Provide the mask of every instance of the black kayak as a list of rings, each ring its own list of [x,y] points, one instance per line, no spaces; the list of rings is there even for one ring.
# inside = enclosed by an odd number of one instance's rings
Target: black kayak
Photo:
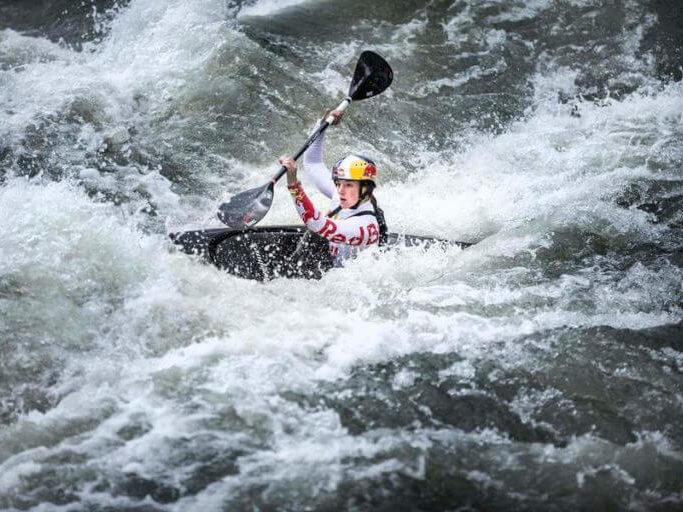
[[[169,234],[174,243],[180,246],[183,252],[200,256],[204,261],[228,272],[243,278],[263,281],[278,277],[320,279],[325,272],[333,267],[333,259],[330,253],[327,240],[311,232],[304,226],[267,226],[238,229],[221,228],[198,230]],[[407,247],[454,246],[465,248],[474,244],[423,236],[389,233],[383,248]]]

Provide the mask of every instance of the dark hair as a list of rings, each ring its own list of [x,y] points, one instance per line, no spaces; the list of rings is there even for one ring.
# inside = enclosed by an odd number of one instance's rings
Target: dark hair
[[[378,206],[375,196],[371,194],[370,197],[371,204],[372,204],[375,211],[375,216],[377,220],[380,232],[379,245],[385,245],[387,241],[388,228],[385,219],[383,210]]]
[[[358,204],[365,199],[369,199],[374,209],[380,232],[379,245],[383,245],[386,243],[388,230],[383,210],[378,206],[377,201],[374,195],[374,190],[377,185],[373,182],[361,182],[360,189],[359,200]]]

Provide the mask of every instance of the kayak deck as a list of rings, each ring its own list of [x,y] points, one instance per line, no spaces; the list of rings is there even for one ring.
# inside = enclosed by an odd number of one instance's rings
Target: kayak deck
[[[303,226],[266,226],[240,229],[221,228],[198,230],[170,234],[171,239],[186,253],[198,255],[206,262],[235,275],[245,278],[263,281],[278,277],[318,279],[333,266],[333,259],[330,253],[327,240],[309,231]],[[386,243],[382,247],[426,247],[437,245],[467,247],[473,244],[422,236],[388,233]]]

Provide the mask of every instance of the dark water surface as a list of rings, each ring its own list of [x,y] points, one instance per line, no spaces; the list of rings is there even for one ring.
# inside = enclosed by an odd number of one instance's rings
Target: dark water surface
[[[683,508],[683,40],[683,8],[675,1],[598,0],[460,1],[257,0],[26,2],[3,0],[0,8],[0,509],[44,511],[279,510],[677,510]],[[469,250],[410,249],[379,255],[370,251],[316,282],[278,279],[263,284],[240,280],[177,253],[166,240],[168,231],[218,225],[215,208],[232,194],[262,183],[279,155],[295,150],[320,112],[343,99],[356,58],[364,48],[382,53],[395,69],[395,83],[384,95],[350,107],[343,126],[327,136],[326,162],[352,148],[375,157],[382,177],[377,196],[392,230],[480,242]],[[280,187],[265,224],[297,223],[289,196]]]

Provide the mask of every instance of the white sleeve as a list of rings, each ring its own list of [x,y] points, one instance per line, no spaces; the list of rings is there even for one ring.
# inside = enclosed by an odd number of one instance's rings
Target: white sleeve
[[[328,198],[333,198],[336,188],[332,180],[330,170],[324,164],[322,159],[324,132],[319,135],[319,136],[309,147],[304,154],[304,170],[306,175],[314,184],[318,190]],[[315,131],[320,125],[319,121],[314,128]]]

